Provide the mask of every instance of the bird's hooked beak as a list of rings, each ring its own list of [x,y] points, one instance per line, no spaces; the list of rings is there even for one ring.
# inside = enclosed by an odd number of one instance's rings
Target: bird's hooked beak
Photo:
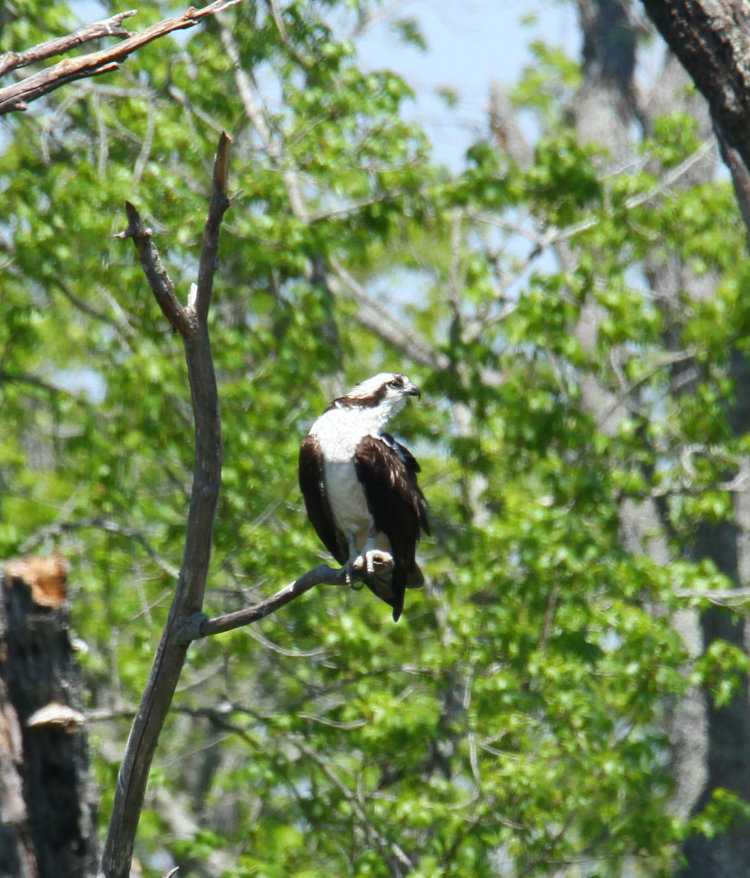
[[[421,392],[419,388],[415,385],[413,383],[409,383],[405,389],[405,394],[411,396],[421,397]]]

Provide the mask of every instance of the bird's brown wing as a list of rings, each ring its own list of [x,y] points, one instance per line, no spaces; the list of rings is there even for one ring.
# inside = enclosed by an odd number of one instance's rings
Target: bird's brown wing
[[[426,510],[426,502],[417,481],[419,464],[407,449],[386,433],[381,437],[365,436],[357,446],[354,461],[357,476],[364,489],[366,501],[376,529],[388,538],[394,562],[390,599],[379,590],[375,593],[393,606],[393,618],[397,620],[403,608],[404,590],[409,580],[421,575],[415,559],[416,545],[422,532],[430,534]]]
[[[313,436],[307,435],[301,445],[299,459],[299,484],[305,503],[307,514],[320,539],[338,562],[343,565],[347,560],[348,552],[345,539],[337,530],[326,492],[323,468],[323,457],[318,440]]]

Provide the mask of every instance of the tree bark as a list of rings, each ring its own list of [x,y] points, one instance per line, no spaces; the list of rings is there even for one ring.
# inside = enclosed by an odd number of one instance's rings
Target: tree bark
[[[695,806],[698,812],[710,801],[716,789],[727,789],[750,804],[750,693],[746,677],[741,683],[740,689],[727,705],[717,707],[709,694],[706,698],[707,736],[707,783]],[[724,878],[746,878],[750,861],[750,824],[745,820],[731,831],[710,838],[700,835],[689,839],[683,847],[687,865],[681,874],[684,878],[709,878],[720,875]],[[696,532],[695,549],[697,558],[710,558],[738,589],[743,586],[741,571],[748,558],[743,558],[744,540],[739,524],[742,520],[740,507],[748,504],[748,491],[738,491],[734,499],[737,516],[735,521],[701,525]],[[705,647],[721,639],[745,651],[748,646],[744,621],[726,608],[714,607],[701,615],[701,626]],[[734,435],[742,435],[750,429],[750,372],[746,358],[735,351],[730,358],[730,373],[735,380],[736,403],[729,412],[729,421]]]
[[[681,76],[674,64],[665,63],[665,74],[654,85],[648,101],[637,107],[632,84],[635,44],[633,33],[627,38],[628,21],[633,18],[629,0],[577,0],[582,28],[584,81],[575,106],[580,137],[606,144],[616,161],[624,161],[630,153],[633,121],[649,131],[656,117],[680,105]],[[659,27],[676,38],[671,45],[710,102],[715,126],[727,141],[722,150],[740,168],[743,160],[738,142],[750,132],[750,127],[739,111],[742,103],[750,111],[749,70],[745,70],[739,21],[750,23],[750,7],[730,2],[723,4],[682,2],[671,4],[643,2]],[[703,809],[718,788],[725,788],[750,802],[750,708],[746,679],[739,692],[726,706],[716,707],[709,695],[695,691],[674,711],[671,727],[677,786],[675,807],[682,816]],[[745,877],[750,856],[750,834],[746,823],[729,833],[691,838],[684,848],[686,878]],[[665,344],[677,353],[683,346],[680,320],[681,298],[686,292],[697,301],[715,295],[716,277],[697,278],[677,259],[667,262],[648,262],[645,270],[655,295],[667,314]],[[742,532],[733,521],[698,527],[692,549],[695,559],[711,559],[739,588],[742,584],[743,554]],[[703,615],[699,621],[684,613],[674,619],[693,655],[720,639],[745,649],[744,626],[724,608],[715,608]],[[668,563],[669,555],[664,537],[663,511],[648,499],[639,509],[622,507],[623,534],[647,551],[657,563]],[[730,359],[730,372],[735,381],[737,406],[727,414],[735,436],[750,428],[746,400],[750,399],[750,381],[746,361],[735,352]],[[612,415],[599,427],[608,433],[624,415],[623,408],[607,407],[607,391],[591,376],[583,376],[582,400],[592,412],[609,411]],[[593,349],[600,319],[596,305],[590,302],[584,307],[577,334],[586,349]],[[675,365],[673,373],[675,399],[691,390],[680,371],[693,364]],[[685,184],[711,179],[712,165],[701,161]],[[710,136],[710,120],[698,107],[704,136]],[[739,196],[745,190],[736,168],[730,166]],[[741,505],[745,496],[738,492],[734,501]],[[646,528],[638,519],[645,514]],[[685,11],[680,20],[676,9]]]
[[[102,858],[101,871],[105,878],[125,878],[129,875],[135,837],[152,760],[182,669],[190,640],[178,636],[190,619],[201,615],[211,553],[215,515],[221,482],[222,446],[218,393],[209,336],[208,317],[218,253],[220,228],[223,217],[231,202],[227,194],[229,137],[222,131],[216,154],[209,208],[205,225],[198,272],[198,283],[191,288],[184,307],[178,298],[151,239],[151,233],[132,204],[125,204],[130,225],[119,237],[132,239],[155,298],[174,330],[182,336],[191,395],[195,429],[195,459],[182,563],[174,597],[137,714],[131,728],[120,770]]]
[[[0,859],[0,878],[37,878],[36,862],[29,824],[28,813],[23,794],[23,781],[22,777],[23,753],[21,730],[17,715],[9,699],[6,685],[0,675],[0,849],[3,855]]]
[[[750,6],[743,0],[672,0],[668,4],[662,0],[642,0],[648,15],[708,102],[713,116],[729,144],[739,151],[746,166],[750,167],[750,54],[747,49],[747,35],[750,31]]]
[[[743,0],[676,0],[667,4],[658,0],[642,0],[647,13],[707,101],[723,158],[730,172],[750,243],[750,54],[747,49],[747,35],[750,30],[750,6]],[[740,690],[727,706],[718,707],[707,697],[706,713],[708,733],[706,763],[708,779],[696,808],[706,805],[716,789],[725,788],[750,803],[750,693],[745,679]],[[734,494],[735,521],[699,527],[695,540],[695,556],[710,559],[740,588],[745,585],[750,563],[748,532],[750,493],[746,490]],[[750,860],[750,826],[746,821],[732,831],[710,839],[699,835],[685,844],[686,867],[681,874],[687,878],[708,878],[719,875],[729,878],[745,878]],[[750,430],[750,367],[745,356],[735,350],[730,355],[729,372],[734,382],[736,404],[727,412],[730,426],[735,437]],[[747,650],[746,627],[725,609],[715,607],[701,617],[701,627],[706,648],[719,638]]]
[[[90,778],[87,736],[81,711],[81,681],[69,635],[69,615],[65,595],[66,564],[60,555],[47,559],[29,558],[8,562],[0,588],[0,852],[0,876],[11,878],[86,878],[97,875],[96,792]]]
[[[621,163],[628,159],[631,146],[627,129],[636,107],[633,80],[636,62],[636,33],[629,20],[627,0],[576,0],[583,39],[582,54],[583,80],[576,96],[575,113],[579,132],[584,139],[606,146],[615,161]]]

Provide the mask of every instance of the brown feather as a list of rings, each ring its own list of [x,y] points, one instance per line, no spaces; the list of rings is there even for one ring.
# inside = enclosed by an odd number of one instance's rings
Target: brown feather
[[[404,590],[407,586],[418,586],[424,580],[415,559],[416,545],[422,533],[430,534],[425,500],[417,481],[417,474],[420,470],[418,463],[408,450],[386,433],[381,437],[366,436],[358,443],[354,460],[357,476],[364,489],[366,501],[376,529],[387,537],[394,562],[394,568],[390,585],[390,595],[386,595],[382,588],[374,592],[393,607],[393,618],[397,620],[403,608]]]
[[[319,537],[328,550],[340,564],[345,564],[349,556],[345,536],[336,527],[326,492],[323,467],[323,457],[318,440],[313,436],[307,435],[301,445],[299,459],[299,482],[308,516]]]

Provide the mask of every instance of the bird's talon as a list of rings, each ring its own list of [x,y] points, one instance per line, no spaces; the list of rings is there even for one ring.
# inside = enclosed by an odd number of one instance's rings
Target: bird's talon
[[[344,576],[346,585],[353,590],[358,591],[363,587],[364,583],[361,581],[354,581],[352,577],[352,571],[363,566],[362,556],[357,556],[353,561],[347,562],[344,568]]]
[[[365,553],[365,567],[367,575],[370,579],[374,576],[375,572],[375,561],[376,553],[378,556],[381,555],[374,550],[372,550]]]

